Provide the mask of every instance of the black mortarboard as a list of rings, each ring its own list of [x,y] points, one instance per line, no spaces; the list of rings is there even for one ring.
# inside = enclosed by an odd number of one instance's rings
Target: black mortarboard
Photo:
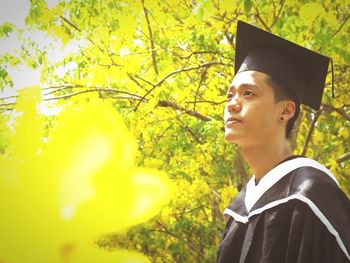
[[[238,21],[236,39],[235,68],[235,73],[248,70],[254,70],[268,74],[280,80],[295,93],[301,103],[311,107],[317,111],[320,107],[327,71],[330,58],[324,56],[284,39],[246,23],[242,21]]]

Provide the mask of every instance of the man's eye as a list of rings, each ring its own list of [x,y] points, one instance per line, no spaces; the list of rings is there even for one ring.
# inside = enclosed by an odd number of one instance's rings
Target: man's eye
[[[252,96],[253,94],[253,92],[248,90],[244,92],[244,96]]]

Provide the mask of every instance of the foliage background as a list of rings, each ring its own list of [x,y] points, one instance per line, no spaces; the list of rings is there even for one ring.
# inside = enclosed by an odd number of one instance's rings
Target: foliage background
[[[329,167],[339,180],[343,190],[350,195],[350,128],[350,33],[350,5],[345,1],[333,0],[319,1],[215,0],[194,0],[190,1],[156,0],[81,0],[61,1],[50,9],[44,0],[32,0],[29,14],[26,18],[27,30],[40,30],[64,46],[74,41],[80,45],[77,51],[61,57],[60,61],[52,63],[47,59],[47,49],[39,47],[35,38],[23,37],[24,31],[16,29],[10,22],[0,25],[0,38],[6,38],[10,34],[16,34],[22,46],[15,54],[4,53],[0,57],[0,85],[3,91],[7,87],[15,88],[7,67],[19,67],[22,63],[41,71],[42,93],[43,103],[49,107],[62,109],[72,104],[82,104],[97,100],[113,103],[114,107],[124,118],[129,128],[137,140],[138,153],[136,159],[137,165],[165,171],[176,187],[170,203],[155,217],[122,233],[106,233],[96,243],[102,248],[109,250],[124,248],[136,250],[148,256],[152,262],[215,262],[216,250],[224,224],[221,212],[248,179],[250,173],[238,149],[224,142],[222,116],[225,103],[226,88],[233,78],[236,22],[241,19],[332,58],[334,63],[335,98],[331,97],[331,67],[328,74],[322,108],[317,112],[304,107],[290,142],[296,154],[302,154],[315,159]],[[6,155],[11,147],[11,129],[7,123],[12,119],[16,98],[10,98],[4,93],[0,102],[0,152]],[[59,114],[41,115],[44,120],[44,130],[49,133]]]

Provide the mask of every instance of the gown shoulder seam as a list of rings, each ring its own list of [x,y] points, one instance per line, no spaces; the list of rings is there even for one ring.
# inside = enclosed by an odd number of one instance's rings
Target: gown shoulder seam
[[[228,208],[224,210],[224,214],[231,216],[234,220],[245,224],[249,222],[251,217],[258,215],[262,213],[267,210],[280,205],[288,202],[292,200],[298,200],[308,205],[308,206],[322,223],[324,224],[327,229],[335,238],[339,246],[346,256],[350,262],[350,257],[349,253],[344,244],[338,232],[327,218],[315,204],[312,200],[305,196],[300,194],[294,194],[284,198],[280,199],[269,203],[262,207],[252,211],[246,216],[242,216]]]

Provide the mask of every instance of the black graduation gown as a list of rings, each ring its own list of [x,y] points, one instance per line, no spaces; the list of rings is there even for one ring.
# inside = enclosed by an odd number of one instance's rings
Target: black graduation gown
[[[259,184],[255,186],[254,177],[249,181],[247,185],[234,199],[224,213],[231,217],[228,221],[220,244],[218,248],[217,263],[335,263],[350,262],[350,201],[341,190],[331,172],[315,161],[304,157],[299,157],[284,162],[275,167],[260,180]]]

